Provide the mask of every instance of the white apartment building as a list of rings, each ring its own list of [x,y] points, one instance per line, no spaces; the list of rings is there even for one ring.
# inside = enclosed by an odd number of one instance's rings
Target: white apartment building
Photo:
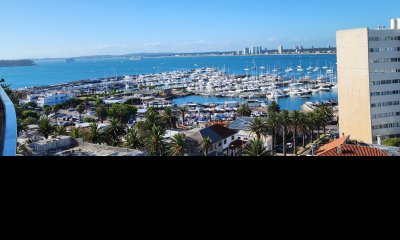
[[[49,106],[53,106],[58,104],[62,104],[74,98],[75,96],[74,94],[66,93],[47,93],[49,94],[37,95],[33,95],[35,94],[29,95],[27,96],[27,100],[23,101],[26,103],[31,102],[36,102],[40,107]]]
[[[339,31],[337,33],[338,83],[339,81],[339,121],[341,134],[350,135],[352,139],[363,141],[370,144],[381,144],[384,139],[396,137],[400,137],[400,19],[392,19],[390,29],[381,26],[376,29],[365,28]]]

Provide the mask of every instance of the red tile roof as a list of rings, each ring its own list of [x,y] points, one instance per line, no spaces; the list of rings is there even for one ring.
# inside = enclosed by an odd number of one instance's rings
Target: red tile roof
[[[381,150],[376,148],[364,146],[352,145],[343,144],[343,145],[336,147],[335,148],[320,154],[317,154],[317,156],[370,156],[385,157],[390,156]],[[337,149],[340,148],[341,146],[341,149]]]
[[[319,149],[316,153],[317,156],[322,155],[327,152],[337,148],[337,147],[342,145],[346,143],[350,137],[351,136],[345,136],[343,137],[333,141],[332,142],[325,145],[319,148]]]

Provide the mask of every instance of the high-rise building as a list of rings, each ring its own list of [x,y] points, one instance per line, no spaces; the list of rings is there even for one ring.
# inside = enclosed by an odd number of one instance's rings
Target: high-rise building
[[[400,137],[400,19],[392,19],[390,30],[383,27],[376,29],[365,28],[339,31],[337,33],[337,47],[339,94],[339,116],[340,132],[346,135],[351,135],[351,138],[357,140],[367,143],[381,144],[384,139],[395,137]]]
[[[281,54],[283,53],[283,46],[281,45],[279,46],[278,47],[278,53]]]
[[[244,48],[243,53],[243,55],[249,55],[250,53],[250,49],[248,48]]]

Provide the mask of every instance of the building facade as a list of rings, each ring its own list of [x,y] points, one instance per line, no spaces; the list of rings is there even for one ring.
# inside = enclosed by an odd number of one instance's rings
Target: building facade
[[[340,132],[346,135],[350,135],[352,139],[358,140],[371,144],[381,144],[384,139],[395,137],[400,137],[400,19],[393,19],[391,22],[391,28],[380,27],[377,29],[370,29],[366,28],[338,31],[337,34],[337,48],[339,95],[339,116]]]
[[[74,98],[75,97],[73,94],[65,93],[50,93],[52,94],[47,94],[43,96],[38,97],[37,102],[38,106],[42,107],[46,106],[50,106],[50,107],[58,104],[62,104]]]

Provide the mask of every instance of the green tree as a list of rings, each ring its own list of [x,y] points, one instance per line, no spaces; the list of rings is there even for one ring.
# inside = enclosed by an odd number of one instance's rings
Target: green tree
[[[173,137],[171,142],[169,145],[169,154],[172,156],[185,156],[187,153],[188,155],[189,147],[189,143],[188,143],[186,135],[182,133],[179,133]]]
[[[97,123],[91,123],[90,127],[89,128],[84,134],[84,141],[95,144],[101,144],[105,142],[104,135]]]
[[[298,127],[300,132],[302,133],[303,137],[303,143],[302,145],[304,149],[306,146],[306,137],[309,130],[308,126],[308,122],[307,115],[306,113],[300,112],[300,118]]]
[[[36,102],[30,102],[26,104],[26,107],[30,107],[34,109],[38,107],[38,106]]]
[[[76,128],[72,129],[72,130],[70,134],[71,137],[78,139],[83,137],[82,130],[79,128]]]
[[[283,152],[284,156],[287,156],[287,137],[288,131],[291,125],[292,125],[292,121],[290,116],[290,112],[287,110],[285,110],[280,113],[280,117],[283,133]]]
[[[79,104],[76,109],[76,110],[79,114],[79,121],[82,122],[82,116],[81,118],[82,112],[83,114],[86,108],[84,104]]]
[[[269,113],[273,112],[278,113],[280,113],[281,109],[279,105],[278,105],[276,101],[272,101],[270,105],[269,105],[267,110],[268,110]]]
[[[184,106],[180,106],[179,108],[179,112],[182,117],[182,125],[184,125],[185,121],[185,116],[188,111],[188,108],[185,104]]]
[[[42,117],[39,121],[39,128],[38,132],[43,135],[47,140],[49,136],[50,135],[54,132],[54,128],[51,123],[49,119],[46,117]]]
[[[314,133],[316,129],[318,126],[319,122],[319,118],[315,112],[313,110],[312,112],[308,112],[306,115],[306,120],[308,128],[310,132],[311,138],[311,143],[315,142],[314,141]]]
[[[61,106],[57,104],[58,105],[54,105],[52,109],[53,113],[56,113],[60,110]]]
[[[252,111],[251,110],[248,105],[244,104],[243,104],[238,108],[237,112],[239,116],[244,116],[248,117],[251,116]]]
[[[169,129],[176,128],[176,125],[177,119],[174,113],[172,108],[170,107],[166,107],[163,112],[162,117],[168,124]]]
[[[137,113],[137,109],[136,107],[124,104],[112,104],[108,110],[108,116],[111,118],[118,119],[125,127],[131,117],[134,117]]]
[[[208,156],[209,150],[211,147],[212,146],[212,142],[211,138],[207,137],[203,139],[201,144],[200,145],[199,150],[205,154],[205,156]]]
[[[22,118],[25,119],[29,117],[37,119],[39,119],[39,117],[40,117],[38,112],[30,110],[26,110],[22,112]]]
[[[108,115],[108,110],[106,106],[102,104],[101,104],[96,107],[96,112],[95,110],[96,115],[101,122],[102,123],[104,123],[104,120],[107,119]]]
[[[326,127],[333,118],[334,116],[333,112],[331,108],[325,104],[321,104],[323,105],[319,105],[315,111],[318,116],[320,120],[320,122],[321,123],[318,125],[323,127],[324,134],[326,134]]]
[[[93,118],[91,117],[90,117],[84,117],[83,120],[83,122],[88,123],[92,123],[97,121]]]
[[[27,118],[23,120],[23,124],[28,125],[32,125],[37,123],[38,121],[38,119],[30,117],[27,117]]]
[[[248,145],[247,144],[244,150],[244,155],[247,156],[253,156],[257,157],[264,156],[271,156],[271,152],[267,150],[265,146],[263,141],[259,139],[253,139],[253,141],[252,139]]]
[[[268,132],[268,127],[266,122],[265,119],[264,119],[260,117],[255,117],[257,118],[254,118],[250,126],[250,131],[255,134],[256,134],[258,140],[260,140],[262,136],[266,136]]]
[[[161,152],[163,143],[163,138],[166,133],[165,129],[159,126],[153,126],[151,129],[150,134],[147,139],[147,144],[146,148],[148,152],[155,156],[161,156]]]
[[[291,124],[293,128],[294,143],[294,147],[293,154],[296,155],[297,155],[297,141],[298,133],[301,123],[303,120],[301,112],[296,110],[296,111],[291,112],[290,115],[291,120]]]
[[[383,143],[383,145],[391,147],[400,147],[400,138],[388,138],[390,139],[386,139]]]
[[[56,126],[55,131],[56,135],[59,136],[65,136],[67,135],[67,131],[65,127],[63,126]]]
[[[52,110],[50,107],[45,107],[43,110],[44,113],[47,118],[50,114]]]
[[[142,150],[144,147],[143,140],[140,136],[138,130],[134,128],[130,128],[128,131],[127,135],[125,136],[126,142],[125,147],[136,150]]]
[[[277,113],[273,111],[270,111],[267,116],[266,123],[270,132],[271,132],[272,138],[272,149],[275,149],[276,147],[276,142],[278,131],[279,130],[281,126],[280,115]]]
[[[21,119],[17,118],[17,133],[18,135],[22,132],[27,130],[27,126]]]
[[[126,131],[124,127],[119,120],[115,119],[113,119],[110,121],[110,125],[105,128],[104,130],[105,138],[112,141],[108,141],[108,143],[114,143],[113,146],[116,143],[119,143],[122,136],[126,134]]]

